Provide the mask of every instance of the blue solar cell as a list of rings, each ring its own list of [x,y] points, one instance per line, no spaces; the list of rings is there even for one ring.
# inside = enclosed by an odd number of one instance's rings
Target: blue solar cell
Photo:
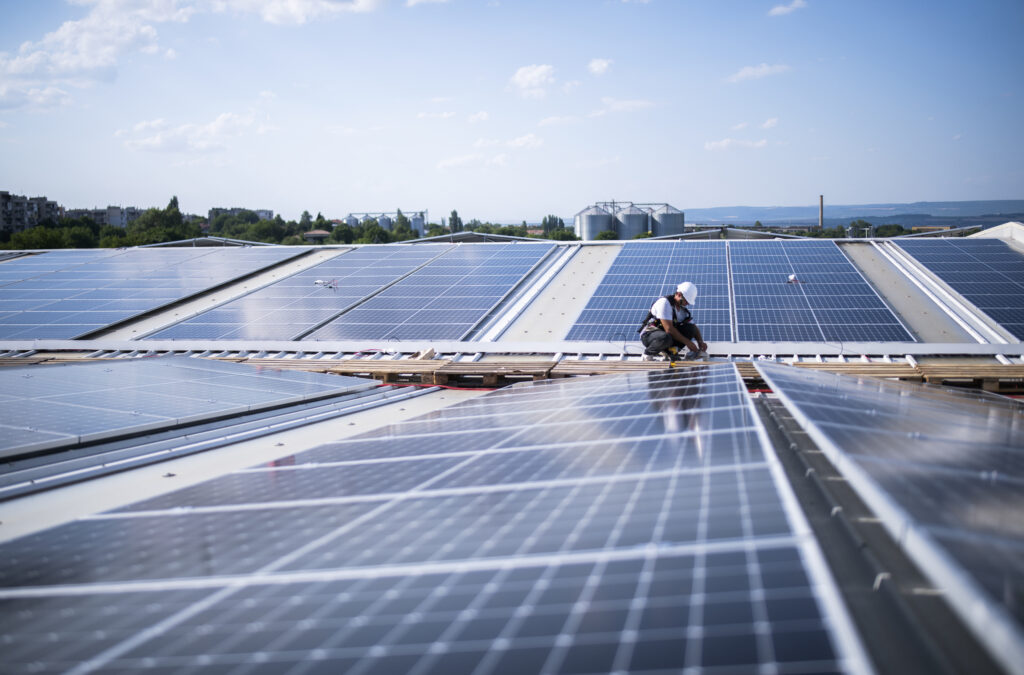
[[[43,316],[26,312],[22,317],[10,317],[11,322],[25,323],[34,319],[45,322],[37,324],[34,337],[69,338],[82,336],[84,324],[89,323],[87,332],[152,309],[300,254],[299,250],[281,247],[268,250],[242,249],[132,249],[121,251],[99,251],[90,255],[56,255],[52,253],[9,261],[4,264],[9,279],[20,275],[21,279],[0,287],[0,299],[37,299],[36,309],[68,311],[73,314]],[[74,316],[75,312],[93,312],[92,316]]]
[[[608,271],[586,305],[579,318],[566,336],[566,340],[639,340],[637,329],[657,297],[672,293],[679,282],[689,279],[698,285],[699,295],[696,305],[690,309],[706,340],[731,340],[728,323],[729,297],[725,242],[631,242],[623,245]],[[714,322],[725,323],[724,330]]]
[[[1017,338],[1024,340],[1024,328],[1014,313],[1008,313],[1004,310],[1016,309],[1024,311],[1024,255],[1012,249],[1004,242],[993,239],[958,239],[933,240],[898,240],[898,245],[934,273],[955,291],[963,295],[979,309],[1001,324]]]
[[[314,339],[459,339],[478,323],[522,280],[523,276],[554,250],[554,246],[546,244],[481,244],[456,247],[352,310],[309,335]],[[410,306],[419,310],[414,313],[404,310]],[[346,325],[359,326],[350,330],[344,329]],[[458,298],[468,298],[467,302],[459,303]],[[433,304],[442,299],[442,304]]]

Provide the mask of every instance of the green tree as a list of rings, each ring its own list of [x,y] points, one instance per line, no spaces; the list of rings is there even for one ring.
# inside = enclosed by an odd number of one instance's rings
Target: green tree
[[[81,225],[77,225],[61,230],[64,241],[64,248],[93,248],[97,246],[98,242],[98,238],[94,232],[89,228]]]
[[[312,223],[312,217],[308,211],[303,211],[299,221],[299,224],[303,231],[307,231],[311,229]]]
[[[633,239],[640,239],[652,237],[653,233],[649,231],[645,232],[642,232],[635,235],[634,235]]]
[[[579,239],[572,230],[563,228],[564,229],[556,229],[544,237],[548,239],[562,241],[574,241]]]
[[[617,240],[619,235],[613,230],[607,230],[599,232],[596,236],[594,240]]]
[[[457,232],[461,232],[463,229],[463,223],[456,210],[453,209],[451,212],[448,225],[450,232],[454,233]]]

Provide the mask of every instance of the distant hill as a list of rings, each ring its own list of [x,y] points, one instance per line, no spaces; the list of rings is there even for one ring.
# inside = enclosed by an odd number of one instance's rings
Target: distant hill
[[[985,201],[929,202],[847,205],[824,205],[824,217],[826,226],[846,224],[852,220],[863,219],[876,225],[889,224],[900,224],[908,227],[916,225],[942,225],[955,226],[1000,224],[1007,221],[1024,219],[1024,200],[991,200]],[[700,224],[719,225],[723,224],[748,225],[758,221],[766,225],[799,224],[816,224],[818,220],[818,205],[783,207],[756,207],[746,206],[699,209],[684,209],[687,225]]]

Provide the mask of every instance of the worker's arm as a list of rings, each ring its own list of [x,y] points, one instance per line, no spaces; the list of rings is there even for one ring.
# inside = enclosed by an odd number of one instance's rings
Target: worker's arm
[[[703,340],[702,334],[698,326],[694,325],[694,328],[696,332],[696,340],[700,351],[707,352],[707,344]]]
[[[682,335],[671,320],[664,319],[660,319],[663,329],[678,342],[682,343],[689,349],[693,351],[698,351],[697,345],[689,339]]]

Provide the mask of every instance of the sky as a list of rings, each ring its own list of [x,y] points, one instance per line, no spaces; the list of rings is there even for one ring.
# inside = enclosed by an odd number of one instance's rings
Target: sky
[[[501,223],[537,222],[550,213],[567,219],[594,202],[668,203],[683,210],[721,206],[785,206],[870,203],[1024,198],[1024,127],[1019,113],[1024,103],[1024,3],[1016,0],[269,0],[0,0],[0,190],[52,199],[68,208],[165,206],[174,194],[184,212],[203,214],[213,207],[268,209],[294,220],[304,211],[339,219],[351,212],[427,211],[433,223],[457,209],[462,219]]]

